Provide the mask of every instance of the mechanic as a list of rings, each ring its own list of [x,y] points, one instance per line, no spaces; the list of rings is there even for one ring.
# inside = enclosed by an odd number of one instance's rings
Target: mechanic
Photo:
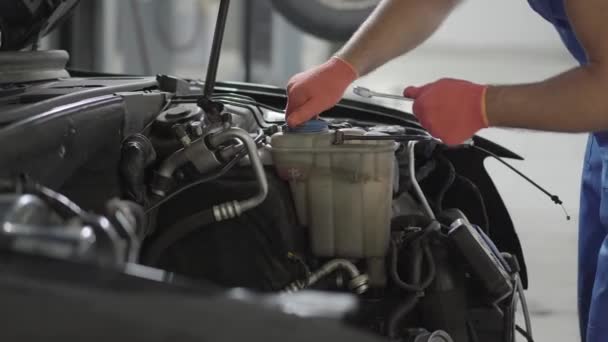
[[[532,8],[555,26],[563,41],[580,66],[541,82],[507,86],[475,84],[467,81],[447,78],[419,87],[409,86],[404,91],[404,96],[415,99],[413,110],[422,125],[433,135],[450,145],[461,144],[481,129],[491,127],[519,128],[561,132],[590,132],[583,172],[579,227],[578,305],[582,340],[588,342],[608,342],[608,37],[608,0],[528,0]],[[383,0],[373,13],[340,51],[324,64],[292,77],[287,86],[288,94],[287,116],[289,126],[298,126],[337,104],[351,83],[389,61],[412,50],[431,36],[461,0]]]

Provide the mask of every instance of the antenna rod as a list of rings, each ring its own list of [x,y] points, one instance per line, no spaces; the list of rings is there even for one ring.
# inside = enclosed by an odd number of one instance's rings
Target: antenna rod
[[[204,98],[210,99],[214,91],[222,46],[230,2],[230,0],[221,0],[215,30],[209,62],[206,78],[204,92]]]

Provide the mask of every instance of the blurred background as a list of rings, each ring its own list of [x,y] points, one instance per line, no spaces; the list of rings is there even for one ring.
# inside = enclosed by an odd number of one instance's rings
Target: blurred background
[[[515,166],[563,199],[567,210],[573,219],[569,222],[560,208],[516,175],[490,159],[486,165],[494,178],[521,236],[530,270],[529,299],[534,316],[535,336],[538,341],[578,341],[576,306],[576,258],[578,202],[581,166],[586,136],[491,129],[480,133],[519,154],[526,160],[513,162]],[[406,86],[426,83],[441,77],[455,77],[483,83],[503,84],[539,81],[576,65],[562,45],[554,29],[530,9],[526,1],[467,0],[450,18],[435,36],[417,50],[384,66],[356,83],[378,90],[399,93]],[[76,69],[133,74],[156,74],[163,73],[192,78],[204,78],[219,0],[128,0],[83,0],[77,12],[60,30],[44,40],[42,47],[60,47],[71,51],[71,67]],[[341,45],[340,41],[328,41],[304,32],[274,10],[269,0],[233,0],[219,74],[219,80],[243,81],[283,86],[291,75],[326,60]],[[385,102],[384,104],[410,111],[397,103]]]

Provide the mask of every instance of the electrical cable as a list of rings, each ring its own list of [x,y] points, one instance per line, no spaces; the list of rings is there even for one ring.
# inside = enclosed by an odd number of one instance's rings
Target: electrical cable
[[[163,198],[144,211],[147,214],[154,210],[158,208],[167,202],[185,191],[201,184],[212,181],[221,177],[227,173],[231,169],[243,158],[247,155],[246,151],[242,150],[228,163],[218,172],[197,180],[182,187]]]
[[[506,162],[502,158],[495,154],[485,149],[475,145],[472,145],[473,148],[478,150],[492,157],[498,161],[517,174],[529,183],[535,187],[550,198],[554,203],[560,206],[564,212],[567,220],[570,220],[571,218],[563,204],[562,200],[556,195],[552,194],[547,190],[531,179],[513,166]]]
[[[517,332],[521,334],[528,342],[534,342],[534,340],[532,336],[522,328],[518,325],[515,326]]]
[[[516,324],[516,316],[517,295],[517,289],[514,285],[511,293],[504,296],[496,300],[492,305],[499,314],[503,320],[503,324],[505,328],[503,332],[503,341],[508,342],[514,341],[515,337],[514,330],[510,329],[510,327],[515,328]],[[499,303],[510,297],[511,301],[507,309],[507,313],[500,308]]]
[[[161,109],[158,113],[162,113],[169,109],[169,108],[173,103],[172,99],[168,99],[166,103]],[[144,126],[144,128],[139,132],[143,134],[146,130],[152,126],[156,120],[157,119],[154,119],[152,120]]]
[[[418,142],[416,141],[409,141],[408,144],[409,159],[410,179],[416,193],[428,216],[434,220],[436,220],[435,215],[430,206],[416,178],[415,165],[415,147]]]
[[[485,201],[481,192],[475,183],[468,178],[457,173],[456,179],[468,187],[475,195],[479,203],[478,204],[482,214],[483,222],[480,226],[486,235],[490,235],[489,230],[490,232],[490,221]]]
[[[154,209],[167,200],[181,192],[194,186],[220,177],[233,167],[240,160],[247,154],[250,156],[251,162],[260,184],[260,192],[252,198],[238,202],[228,202],[224,204],[214,206],[210,208],[189,216],[174,224],[158,236],[151,245],[145,255],[145,259],[150,265],[155,265],[162,255],[164,251],[174,243],[203,226],[240,216],[240,213],[247,211],[256,207],[265,200],[268,190],[268,186],[265,179],[261,180],[259,178],[260,171],[263,175],[263,167],[259,160],[254,159],[257,155],[252,155],[252,150],[257,153],[256,146],[264,136],[262,132],[254,141],[250,138],[242,141],[246,146],[239,151],[238,153],[220,172],[183,187],[176,191],[166,198],[160,201],[146,212]],[[235,131],[225,131],[226,137],[234,136],[238,137]],[[237,130],[243,134],[247,135],[246,131]]]

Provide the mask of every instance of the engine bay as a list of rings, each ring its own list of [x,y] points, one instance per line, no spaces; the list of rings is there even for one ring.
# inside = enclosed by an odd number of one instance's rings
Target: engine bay
[[[187,300],[173,298],[164,304],[177,312],[198,299],[202,288],[229,300],[223,304],[230,308],[235,302],[253,304],[245,313],[231,311],[227,314],[251,319],[269,306],[285,315],[339,321],[374,339],[411,342],[514,342],[516,331],[532,341],[531,328],[524,291],[529,286],[524,255],[510,216],[483,163],[489,157],[522,159],[517,155],[479,136],[460,146],[446,146],[423,129],[412,115],[377,105],[348,99],[302,127],[290,128],[285,123],[286,94],[283,89],[246,83],[219,83],[215,81],[229,1],[222,1],[206,81],[163,75],[152,77],[98,74],[63,70],[69,56],[63,51],[2,52],[0,59],[25,66],[19,73],[0,69],[0,197],[2,221],[0,232],[0,264],[15,273],[48,277],[58,275],[99,287],[142,290],[150,287],[156,289],[148,300],[167,294],[195,293]],[[204,310],[224,310],[216,302]],[[520,304],[524,325],[516,319]],[[59,273],[46,269],[67,268]]]
[[[21,177],[6,182],[3,240],[10,250],[114,268],[137,264],[196,281],[207,281],[224,288],[243,288],[254,293],[291,295],[303,291],[352,294],[359,304],[357,311],[342,317],[353,325],[392,339],[435,341],[510,341],[515,330],[515,310],[527,282],[519,243],[509,220],[493,222],[507,214],[498,196],[488,196],[488,188],[480,189],[489,179],[479,161],[488,156],[479,145],[505,153],[484,139],[456,148],[445,146],[414,124],[397,124],[390,118],[365,119],[366,108],[353,109],[348,102],[340,110],[351,113],[350,117],[329,116],[297,130],[286,127],[279,104],[259,101],[262,87],[255,91],[226,87],[207,99],[201,82],[158,75],[158,90],[125,92],[102,101],[108,128],[116,99],[127,115],[117,121],[120,137],[107,135],[93,101],[77,103],[78,114],[68,105],[64,116],[49,120],[49,116],[20,121],[4,128],[2,135],[6,140],[23,129],[39,133],[53,122],[73,133],[59,138],[57,147],[47,144],[59,162],[44,160],[46,168],[40,168],[30,154],[40,152],[26,145],[10,154],[20,159],[4,159],[10,173]],[[89,144],[81,154],[72,139],[95,139],[100,145]],[[82,154],[84,163],[70,167]],[[71,80],[87,84],[95,79]],[[82,125],[78,115],[90,117]],[[53,84],[36,91],[49,91]],[[43,137],[36,144],[45,145]]]

